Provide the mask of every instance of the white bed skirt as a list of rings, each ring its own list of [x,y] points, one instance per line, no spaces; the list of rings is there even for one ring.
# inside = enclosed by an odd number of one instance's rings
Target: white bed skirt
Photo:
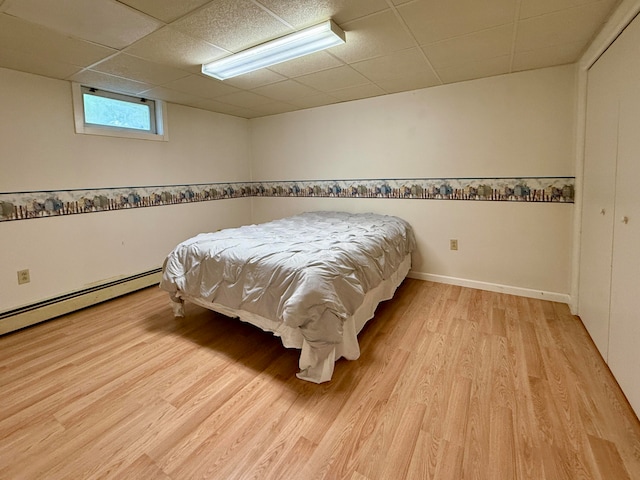
[[[230,308],[198,298],[177,292],[178,302],[172,302],[172,306],[175,316],[184,316],[183,300],[187,301],[230,317],[236,317],[243,321],[254,325],[279,337],[285,347],[301,349],[298,378],[316,383],[321,383],[331,380],[335,362],[342,357],[352,361],[360,357],[360,352],[357,336],[368,320],[372,319],[379,303],[392,298],[397,288],[402,282],[410,270],[411,264],[411,257],[410,253],[404,259],[397,270],[386,280],[365,294],[364,301],[354,314],[345,321],[343,328],[342,343],[321,348],[310,345],[304,338],[300,330],[249,312]]]

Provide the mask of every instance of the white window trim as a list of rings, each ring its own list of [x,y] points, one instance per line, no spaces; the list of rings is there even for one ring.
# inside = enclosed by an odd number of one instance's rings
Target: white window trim
[[[82,92],[82,85],[75,82],[71,82],[72,88],[73,108],[74,112],[75,130],[77,134],[84,134],[115,137],[136,139],[158,141],[168,141],[168,135],[166,105],[164,101],[160,100],[154,100],[155,104],[156,126],[157,133],[153,133],[124,128],[112,127],[105,127],[94,125],[89,125],[85,123],[84,112],[84,106]]]

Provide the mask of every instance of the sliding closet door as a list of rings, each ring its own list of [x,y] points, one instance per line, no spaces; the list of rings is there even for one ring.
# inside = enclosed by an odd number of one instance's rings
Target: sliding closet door
[[[615,207],[615,219],[611,292],[610,331],[608,364],[635,411],[640,413],[640,170],[640,38],[636,54],[638,64],[632,77],[634,85],[621,96],[620,112],[616,190]]]
[[[618,91],[616,87],[621,67],[620,57],[615,53],[615,44],[591,68],[588,75],[587,115],[583,193],[579,297],[578,313],[594,342],[605,360],[608,354],[610,289],[613,233],[613,223],[618,127]]]

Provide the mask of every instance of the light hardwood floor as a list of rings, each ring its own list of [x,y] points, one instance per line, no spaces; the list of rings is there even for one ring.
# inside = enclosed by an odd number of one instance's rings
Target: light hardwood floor
[[[596,479],[607,480],[640,479],[640,425],[581,324],[565,305],[446,285],[407,279],[391,301],[380,304],[376,316],[359,335],[363,355],[356,361],[338,361],[332,381],[318,386],[296,379],[298,351],[284,349],[278,339],[251,326],[189,304],[186,319],[174,320],[165,293],[154,287],[0,338],[0,478],[10,480],[37,479],[320,479],[500,479]]]

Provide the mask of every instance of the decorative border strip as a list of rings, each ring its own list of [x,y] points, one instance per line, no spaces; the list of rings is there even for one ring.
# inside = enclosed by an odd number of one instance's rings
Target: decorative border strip
[[[0,193],[0,222],[146,207],[246,197],[317,197],[350,198],[425,199],[483,201],[508,201],[554,203],[574,203],[575,177],[521,177],[517,178],[454,178],[380,179],[243,182],[161,186],[153,186]]]

